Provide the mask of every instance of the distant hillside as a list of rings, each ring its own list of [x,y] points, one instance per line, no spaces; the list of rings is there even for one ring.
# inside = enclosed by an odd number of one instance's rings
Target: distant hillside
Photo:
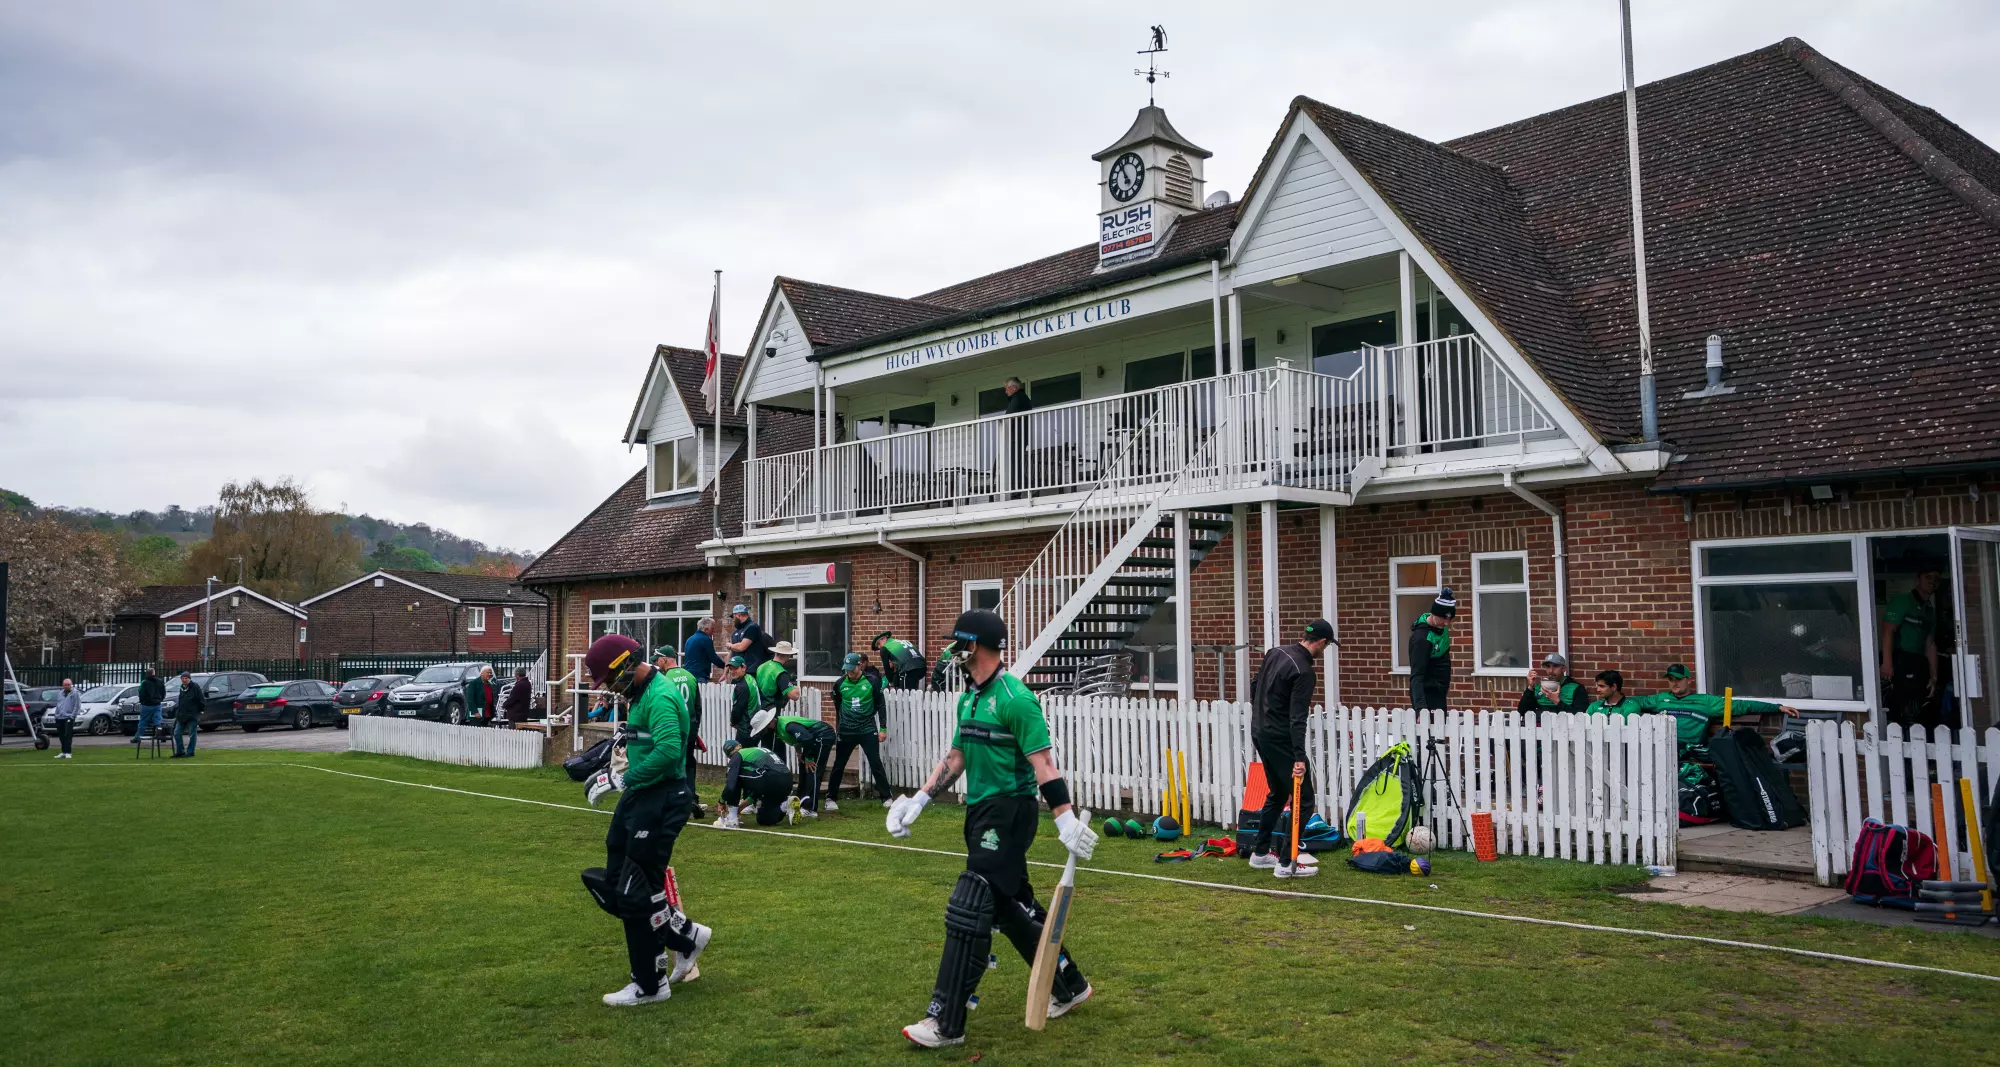
[[[503,560],[523,568],[535,558],[535,553],[509,551],[421,523],[404,524],[365,515],[340,517],[340,526],[362,543],[362,553],[371,565],[442,570],[448,567],[466,567]],[[68,508],[57,505],[41,505],[20,494],[0,488],[0,509],[25,509],[56,515],[98,530],[140,538],[155,534],[168,536],[184,547],[207,539],[212,534],[215,512],[213,505],[187,511],[174,504],[159,512],[139,510],[121,514],[86,508]]]

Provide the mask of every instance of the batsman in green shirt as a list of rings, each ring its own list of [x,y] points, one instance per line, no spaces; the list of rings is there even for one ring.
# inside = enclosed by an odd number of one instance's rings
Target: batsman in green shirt
[[[1055,764],[1045,717],[1035,694],[1001,664],[1007,629],[1002,619],[992,611],[972,610],[958,616],[948,654],[957,658],[969,688],[958,701],[956,738],[921,791],[893,802],[887,814],[887,828],[894,837],[908,837],[913,823],[932,799],[950,789],[962,774],[967,781],[964,833],[968,861],[947,903],[943,955],[926,1017],[902,1030],[909,1040],[926,1049],[964,1043],[967,1004],[988,968],[992,932],[996,924],[1032,968],[1046,915],[1027,876],[1026,854],[1040,824],[1037,794],[1050,805],[1061,841],[1077,860],[1088,860],[1098,837],[1073,807],[1066,782]],[[1064,946],[1052,989],[1048,1018],[1057,1018],[1089,997],[1093,991]]]
[[[880,754],[880,743],[887,740],[887,710],[883,683],[865,672],[865,658],[859,653],[848,653],[844,659],[842,676],[835,684],[834,693],[836,708],[836,747],[828,777],[825,811],[838,811],[836,797],[849,757],[858,747],[864,756],[879,799],[886,803],[891,799],[887,776]]]

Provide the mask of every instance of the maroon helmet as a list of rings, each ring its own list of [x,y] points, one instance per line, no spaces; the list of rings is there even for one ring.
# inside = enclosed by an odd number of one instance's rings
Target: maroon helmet
[[[621,692],[629,682],[632,671],[644,661],[642,648],[636,640],[623,634],[611,633],[596,639],[586,652],[583,664],[595,687]]]

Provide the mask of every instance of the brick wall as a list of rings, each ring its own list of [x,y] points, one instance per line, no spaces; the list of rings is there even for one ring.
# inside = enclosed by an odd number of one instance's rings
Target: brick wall
[[[379,589],[369,580],[310,603],[307,647],[312,658],[327,658],[349,654],[388,653],[452,653],[466,651],[464,624],[451,602],[437,595],[385,578]],[[497,629],[497,622],[489,622],[489,628]]]
[[[235,623],[235,634],[217,634],[212,640],[218,659],[293,659],[299,657],[298,631],[303,621],[254,597],[240,595],[238,604],[232,607],[228,596],[218,596],[208,612],[213,623]],[[160,657],[168,660],[188,660],[200,657],[201,639],[197,636],[161,637]],[[161,618],[161,622],[190,622],[200,626],[202,609],[198,606],[185,612]]]

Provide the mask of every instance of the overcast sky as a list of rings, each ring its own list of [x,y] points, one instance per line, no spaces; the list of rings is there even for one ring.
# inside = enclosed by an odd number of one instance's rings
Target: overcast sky
[[[295,477],[325,506],[437,525],[508,548],[542,550],[644,461],[617,442],[653,344],[700,345],[713,269],[724,269],[724,347],[740,352],[776,273],[905,296],[1093,240],[1097,151],[1123,131],[1146,96],[1132,56],[1155,20],[1171,35],[1159,97],[1181,132],[1213,151],[1208,188],[1241,191],[1293,95],[1306,94],[1438,140],[1616,91],[1619,79],[1616,1],[1099,5],[1016,1],[961,15],[956,5],[561,2],[132,2],[0,0],[0,484],[44,502],[118,510],[210,503],[225,479]],[[1644,82],[1793,36],[1999,144],[2000,5],[1987,1],[1636,0],[1637,67]]]

